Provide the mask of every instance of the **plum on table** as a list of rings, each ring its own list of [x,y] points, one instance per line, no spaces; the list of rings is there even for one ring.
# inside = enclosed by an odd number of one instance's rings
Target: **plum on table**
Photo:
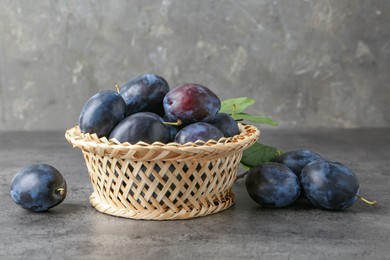
[[[325,160],[322,156],[312,151],[305,149],[296,149],[298,150],[294,150],[286,152],[276,157],[275,162],[281,163],[287,166],[288,167],[299,177],[303,168],[308,164],[312,162],[321,160]]]
[[[358,198],[357,196],[359,191],[359,182],[357,177],[352,170],[340,162],[326,161],[316,161],[305,166],[300,175],[300,180],[305,193],[305,195],[312,205],[320,208],[336,210],[343,210],[352,206]]]
[[[12,181],[10,194],[15,203],[16,203],[25,209],[36,212],[42,212],[54,207],[59,204],[65,199],[67,190],[66,182],[61,173],[51,165],[41,163],[39,164],[34,164],[20,169],[14,177]]]
[[[266,207],[276,207],[276,208],[288,206],[292,203],[299,197],[301,190],[298,178],[288,167],[282,164],[274,162],[268,162],[250,169],[245,180],[245,185],[248,193],[253,200],[259,204]]]

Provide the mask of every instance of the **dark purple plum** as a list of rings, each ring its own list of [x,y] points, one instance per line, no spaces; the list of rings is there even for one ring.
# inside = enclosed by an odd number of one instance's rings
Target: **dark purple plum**
[[[342,163],[329,161],[316,161],[305,166],[300,175],[300,180],[305,193],[305,195],[312,205],[321,208],[333,210],[343,210],[349,208],[355,203],[359,189],[359,182],[357,177],[353,171]]]
[[[96,94],[89,99],[85,104],[81,112],[79,119],[79,126],[82,133],[88,133],[92,134],[95,133],[99,138],[104,136],[108,137],[114,127],[121,121],[125,118],[125,103],[119,93],[111,90],[106,90]]]
[[[139,116],[149,116],[153,117],[161,122],[164,122],[164,119],[160,116],[157,114],[153,112],[140,112],[132,115],[134,115],[134,117]]]
[[[194,123],[187,126],[180,130],[177,134],[175,138],[175,142],[180,144],[184,144],[188,142],[194,142],[194,143],[199,140],[206,142],[210,140],[214,140],[217,141],[221,138],[224,137],[222,133],[219,129],[212,125],[208,123],[202,122],[197,122],[199,123]]]
[[[61,203],[66,197],[67,186],[65,180],[59,171],[52,166],[40,163],[41,164],[35,164],[22,168],[17,172],[12,181],[10,194],[15,203],[16,203],[25,209],[37,212],[43,212]]]
[[[113,130],[110,135],[109,139],[115,138],[121,143],[125,142],[129,142],[131,144],[135,144],[140,141],[145,142],[150,144],[154,142],[158,142],[167,143],[169,140],[169,131],[167,127],[162,123],[162,118],[157,115],[152,114],[147,112],[141,112],[132,115],[126,118],[116,126]]]
[[[180,129],[176,126],[170,125],[166,125],[169,131],[169,142],[174,142],[175,140],[175,138]]]
[[[140,112],[153,112],[161,116],[165,115],[164,114],[163,101],[164,97],[170,90],[169,86],[166,80],[160,76],[153,74],[142,74],[133,79],[129,80],[120,90],[120,93],[124,100],[126,104],[126,112],[127,116]]]
[[[141,115],[141,116],[146,114],[156,118],[157,119],[165,124],[169,131],[169,138],[168,142],[173,142],[175,137],[179,130],[178,126],[174,125],[173,124],[177,123],[175,122],[165,121],[165,118],[161,117],[157,114],[152,112],[144,112],[140,113],[137,113],[137,115]]]
[[[273,162],[268,162],[250,169],[245,181],[246,188],[248,193],[253,200],[259,204],[266,207],[276,207],[276,208],[288,206],[292,203],[299,197],[301,190],[298,178],[288,167],[282,164]]]
[[[165,117],[160,117],[159,115],[152,112],[142,112],[154,117],[165,124],[169,131],[169,138],[168,142],[173,142],[175,137],[179,130],[179,126],[173,125],[177,123],[178,122],[172,122],[168,119]],[[137,113],[140,114],[142,115],[142,113]]]
[[[225,113],[218,113],[212,122],[212,125],[216,126],[224,135],[226,137],[231,137],[239,134],[239,128],[237,123],[229,114]]]
[[[178,123],[176,122],[175,122],[167,116],[165,115],[163,118],[164,122],[168,128],[170,136],[169,141],[170,142],[174,142],[175,137],[178,132],[182,127],[182,124],[174,125]]]
[[[183,122],[184,125],[188,125],[192,123],[203,121],[204,122],[208,122],[212,121],[219,111],[221,106],[221,102],[217,95],[203,85],[188,83],[177,87],[168,92],[163,101],[164,108],[166,115],[170,120],[175,121],[179,119]]]
[[[303,168],[308,164],[315,161],[324,160],[324,158],[320,155],[316,153],[309,150],[303,149],[297,149],[299,150],[294,150],[286,152],[276,157],[275,162],[281,163],[287,166],[288,167],[299,177]]]

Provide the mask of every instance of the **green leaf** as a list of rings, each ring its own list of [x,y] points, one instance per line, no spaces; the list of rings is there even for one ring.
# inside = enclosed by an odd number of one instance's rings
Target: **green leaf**
[[[274,121],[272,118],[264,116],[260,116],[252,115],[244,113],[238,113],[240,114],[236,114],[232,115],[233,119],[234,119],[237,121],[245,120],[253,123],[257,123],[270,125],[274,126],[278,125],[278,122]]]
[[[221,107],[220,112],[222,112],[230,114],[242,113],[247,107],[254,104],[255,102],[255,100],[247,97],[242,97],[238,98],[228,99],[221,102]]]
[[[283,152],[275,147],[274,147],[262,144],[258,142],[243,152],[243,156],[241,160],[241,162],[243,165],[251,168],[259,165],[266,162],[270,162],[274,160],[276,157],[282,153]]]

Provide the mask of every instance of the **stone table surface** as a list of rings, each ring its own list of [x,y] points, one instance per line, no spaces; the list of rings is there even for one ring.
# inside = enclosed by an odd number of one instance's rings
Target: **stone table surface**
[[[80,150],[72,148],[64,138],[64,132],[0,132],[0,259],[267,259],[390,259],[390,223],[389,200],[390,174],[389,170],[390,148],[390,129],[356,129],[352,130],[330,129],[299,130],[267,129],[262,131],[261,142],[279,147],[285,151],[298,148],[306,148],[314,150],[329,159],[343,162],[355,171],[359,178],[361,186],[361,195],[378,201],[377,206],[371,206],[359,201],[352,207],[345,211],[328,211],[312,208],[304,199],[284,209],[266,209],[259,206],[248,197],[242,178],[235,183],[233,189],[236,194],[236,204],[230,208],[214,215],[189,220],[171,221],[147,221],[126,219],[103,214],[95,210],[88,201],[92,188]],[[37,162],[43,162],[53,165],[61,171],[68,183],[68,196],[64,202],[46,213],[31,213],[14,204],[9,194],[11,180],[19,168]]]

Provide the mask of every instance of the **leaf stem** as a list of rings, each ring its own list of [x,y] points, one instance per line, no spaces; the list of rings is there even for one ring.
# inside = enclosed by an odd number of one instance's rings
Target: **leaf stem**
[[[283,154],[283,151],[278,149],[275,154],[275,157],[277,157]]]
[[[250,172],[248,171],[245,172],[240,174],[237,174],[236,179],[236,181],[241,178],[243,178]]]
[[[377,201],[370,201],[366,199],[365,198],[360,196],[361,195],[357,195],[355,196],[364,202],[370,205],[374,205],[377,204]]]
[[[118,84],[116,82],[115,86],[118,93],[120,93],[120,89]]]

